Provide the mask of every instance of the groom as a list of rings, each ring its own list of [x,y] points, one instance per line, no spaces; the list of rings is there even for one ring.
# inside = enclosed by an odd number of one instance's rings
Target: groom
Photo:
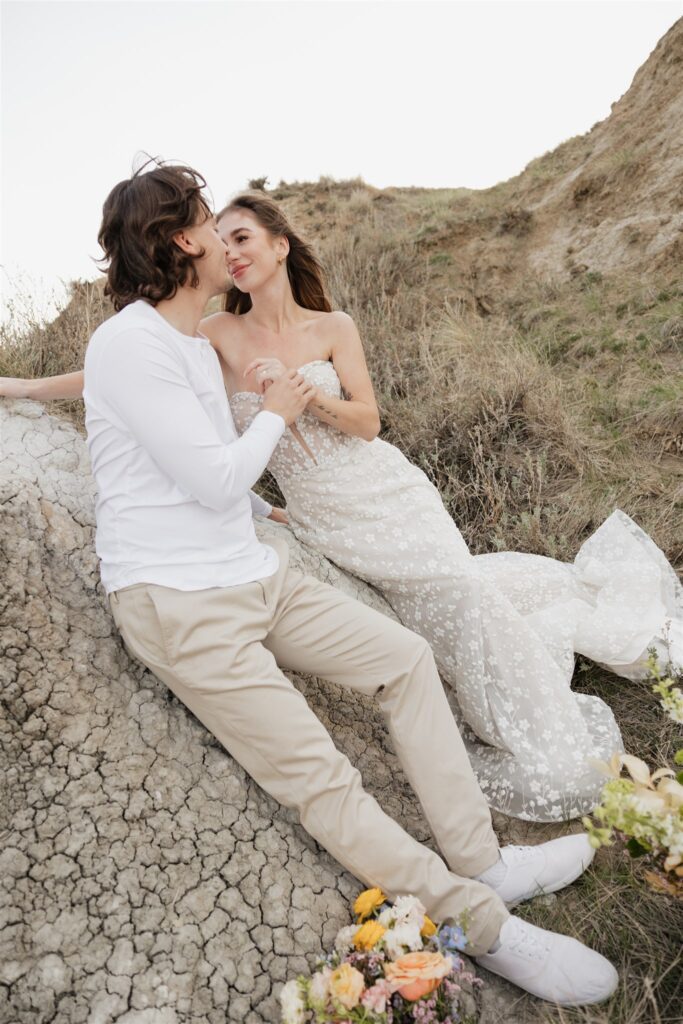
[[[469,952],[484,966],[541,997],[568,1005],[602,1001],[613,992],[618,978],[610,962],[573,939],[536,928],[509,914],[507,908],[539,892],[553,892],[578,877],[593,855],[584,835],[569,836],[532,848],[498,847],[488,808],[471,769],[427,643],[401,625],[324,584],[290,569],[285,541],[258,542],[252,515],[270,515],[272,507],[251,492],[285,429],[305,410],[313,389],[294,369],[272,384],[252,425],[238,438],[230,413],[218,356],[198,326],[208,300],[229,288],[228,253],[203,194],[205,179],[188,167],[157,164],[117,184],[105,201],[99,238],[107,267],[107,291],[118,313],[93,332],[84,361],[84,394],[88,446],[98,491],[96,548],[113,617],[128,649],[167,685],[269,794],[297,811],[306,830],[365,885],[380,887],[391,900],[402,893],[417,895],[435,921],[455,920],[469,909]],[[419,799],[442,856],[416,841],[385,814],[283,669],[318,675],[378,699],[399,759]]]

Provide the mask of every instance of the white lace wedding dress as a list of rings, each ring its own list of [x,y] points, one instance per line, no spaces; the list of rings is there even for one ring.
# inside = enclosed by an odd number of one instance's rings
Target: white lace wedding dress
[[[630,679],[642,674],[642,656],[668,616],[683,623],[683,592],[675,573],[658,547],[626,514],[617,509],[582,546],[572,565],[541,556],[511,552],[472,556],[433,484],[396,448],[379,439],[369,442],[344,434],[306,412],[295,422],[305,447],[288,428],[268,463],[285,497],[291,528],[298,539],[378,588],[404,624],[429,640],[442,676],[457,694],[457,716],[477,778],[493,808],[526,820],[566,820],[587,812],[595,805],[604,779],[586,759],[603,758],[623,749],[619,730],[609,707],[599,697],[576,694],[570,688],[576,651]],[[339,397],[342,389],[332,363],[316,359],[299,370],[329,394]],[[260,409],[261,396],[241,391],[229,399],[237,428],[242,433]]]

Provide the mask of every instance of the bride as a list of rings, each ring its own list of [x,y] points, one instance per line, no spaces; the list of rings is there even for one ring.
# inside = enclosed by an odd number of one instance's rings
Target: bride
[[[576,652],[629,679],[642,677],[648,646],[673,659],[683,665],[683,588],[661,550],[625,513],[617,509],[581,547],[572,565],[531,554],[505,552],[472,556],[429,478],[393,446],[378,438],[379,416],[358,332],[349,315],[331,309],[318,261],[273,200],[262,194],[246,193],[235,197],[218,216],[219,231],[226,245],[233,284],[225,299],[225,311],[205,318],[200,325],[218,355],[236,428],[243,433],[259,410],[265,388],[288,368],[296,368],[317,386],[307,410],[283,436],[268,465],[286,499],[286,511],[267,507],[271,519],[288,524],[297,538],[378,589],[403,623],[430,641],[440,672],[455,694],[452,703],[478,780],[491,806],[509,815],[536,821],[567,820],[591,811],[604,781],[590,761],[623,749],[619,730],[609,707],[600,699],[570,690]],[[0,395],[41,399],[77,397],[82,393],[82,372],[36,381],[0,380]]]

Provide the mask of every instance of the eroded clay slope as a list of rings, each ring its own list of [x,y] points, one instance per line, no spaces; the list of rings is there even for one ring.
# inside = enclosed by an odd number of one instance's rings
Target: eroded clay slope
[[[0,402],[0,557],[3,563],[0,608],[3,778],[0,871],[3,912],[0,936],[0,1020],[17,1024],[110,1024],[215,1024],[226,1021],[277,1022],[280,983],[300,971],[308,971],[342,925],[350,923],[349,902],[362,886],[305,832],[293,811],[281,807],[259,787],[175,697],[127,653],[116,630],[101,587],[94,547],[94,490],[85,443],[76,430],[31,402]],[[416,837],[432,842],[415,798],[391,750],[381,714],[373,702],[328,683],[294,677],[337,743],[359,768],[369,791]],[[286,530],[294,564],[388,612],[376,593],[300,546]],[[487,999],[498,1003],[505,989],[489,987]]]

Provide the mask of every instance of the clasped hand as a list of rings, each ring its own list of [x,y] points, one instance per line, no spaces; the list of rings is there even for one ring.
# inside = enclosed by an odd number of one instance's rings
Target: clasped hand
[[[248,365],[244,372],[243,376],[247,377],[250,373],[255,372],[255,379],[259,387],[260,394],[262,393],[276,380],[280,378],[289,371],[280,360],[275,357],[266,357],[254,360]]]
[[[287,369],[277,358],[254,360],[244,371],[244,377],[255,370],[261,393],[265,394],[263,409],[274,412],[282,416],[289,427],[314,397],[316,390],[315,386],[294,369]]]

